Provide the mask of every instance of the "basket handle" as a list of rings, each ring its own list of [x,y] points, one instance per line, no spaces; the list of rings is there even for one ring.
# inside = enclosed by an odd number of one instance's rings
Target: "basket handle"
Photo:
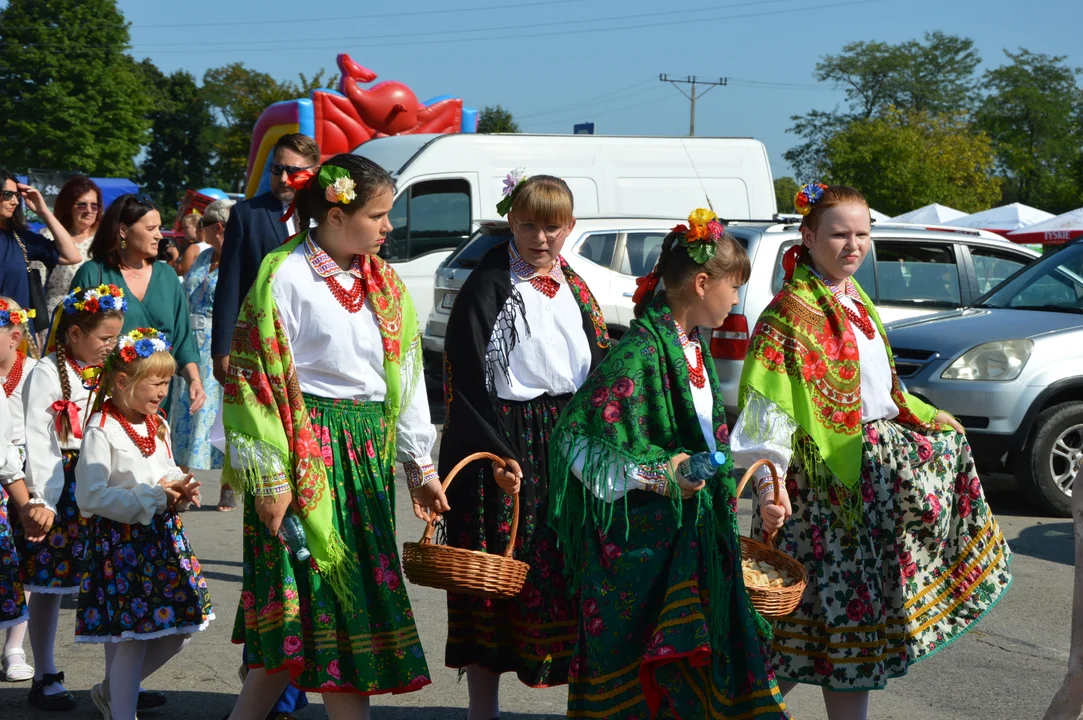
[[[767,459],[761,459],[752,464],[746,471],[739,483],[736,489],[735,497],[740,497],[746,485],[751,479],[759,468],[765,466],[769,469],[773,480],[774,500],[774,504],[779,504],[781,491],[779,477],[777,469],[773,463]],[[769,542],[773,542],[777,535],[777,530],[769,538]]]
[[[445,492],[453,480],[462,469],[478,460],[487,459],[497,464],[501,468],[505,467],[505,461],[499,456],[486,452],[478,452],[467,456],[457,463],[442,482],[442,487]],[[503,555],[507,558],[511,558],[517,535],[519,520],[520,501],[519,494],[515,493],[513,497],[513,519],[508,543]],[[431,543],[435,530],[435,524],[440,516],[436,513],[430,513],[430,519],[427,523],[420,544],[427,544]]]

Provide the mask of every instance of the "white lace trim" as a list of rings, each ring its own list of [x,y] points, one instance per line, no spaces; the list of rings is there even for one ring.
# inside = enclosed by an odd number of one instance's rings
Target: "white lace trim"
[[[78,635],[74,638],[76,643],[93,644],[100,644],[108,642],[116,643],[134,640],[151,640],[174,635],[185,635],[203,631],[209,626],[210,622],[216,618],[212,612],[199,626],[181,626],[166,629],[152,633],[138,633],[126,631],[119,636],[92,636]]]

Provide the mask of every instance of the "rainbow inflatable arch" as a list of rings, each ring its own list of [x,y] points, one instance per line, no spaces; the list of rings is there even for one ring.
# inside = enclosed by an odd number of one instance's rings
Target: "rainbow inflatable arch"
[[[336,61],[341,72],[338,90],[319,89],[312,92],[310,97],[271,104],[259,117],[254,128],[247,169],[245,195],[251,197],[269,190],[270,151],[281,136],[291,133],[301,133],[314,138],[320,147],[323,159],[352,150],[370,139],[402,134],[476,132],[478,116],[476,109],[464,108],[461,99],[445,95],[421,103],[409,87],[396,81],[384,81],[365,89],[361,85],[376,80],[377,74],[357,64],[346,54],[339,54]]]

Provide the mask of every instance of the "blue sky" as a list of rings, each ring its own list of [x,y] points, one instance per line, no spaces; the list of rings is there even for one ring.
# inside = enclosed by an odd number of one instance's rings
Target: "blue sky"
[[[1067,56],[1073,66],[1083,66],[1079,28],[1083,27],[1083,3],[1078,0],[1038,0],[1023,4],[1001,0],[819,0],[555,0],[419,0],[379,3],[300,3],[283,0],[190,0],[182,3],[141,0],[120,0],[119,5],[132,25],[133,55],[150,58],[165,72],[184,68],[200,78],[206,69],[237,61],[281,79],[335,67],[335,54],[345,51],[384,80],[405,81],[422,100],[445,93],[462,97],[468,107],[503,104],[528,132],[570,132],[575,122],[594,121],[600,134],[682,135],[688,132],[689,102],[674,87],[659,81],[659,73],[730,79],[729,86],[714,88],[697,106],[696,135],[757,137],[767,145],[776,177],[790,171],[781,154],[796,142],[787,131],[790,116],[815,108],[830,109],[843,101],[843,92],[815,82],[811,74],[818,59],[855,40],[900,42],[936,29],[973,38],[987,68],[1002,63],[1002,50],[1021,48]]]

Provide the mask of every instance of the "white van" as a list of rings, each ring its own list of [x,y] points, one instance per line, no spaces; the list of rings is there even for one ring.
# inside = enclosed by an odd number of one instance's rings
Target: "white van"
[[[381,254],[392,262],[411,294],[423,324],[433,305],[434,273],[441,262],[485,221],[497,220],[496,209],[507,173],[521,167],[528,175],[549,174],[564,178],[574,194],[577,215],[645,215],[682,217],[695,207],[712,205],[716,213],[726,219],[771,219],[777,210],[767,151],[761,142],[745,138],[675,138],[630,136],[487,134],[420,134],[388,137],[369,141],[352,151],[381,165],[396,178],[396,198],[390,218],[394,228]]]

